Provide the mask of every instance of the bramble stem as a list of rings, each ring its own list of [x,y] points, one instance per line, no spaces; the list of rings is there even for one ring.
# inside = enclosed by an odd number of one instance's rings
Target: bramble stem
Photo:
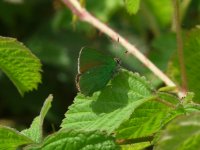
[[[179,5],[179,0],[173,0],[174,12],[174,23],[176,31],[177,45],[178,58],[181,72],[181,78],[182,84],[181,86],[184,93],[186,93],[187,89],[187,82],[186,73],[184,60],[183,45],[182,35],[180,21],[180,14],[179,10],[180,12]]]
[[[79,2],[76,0],[62,0],[67,7],[75,14],[79,17],[80,20],[87,22],[107,35],[112,39],[120,44],[124,47],[125,47],[128,52],[129,53],[133,55],[155,74],[155,75],[163,81],[166,85],[171,86],[175,86],[175,83],[172,81],[158,68],[146,57],[133,45],[131,44],[123,37],[108,26],[100,21],[91,14],[84,8],[81,7]]]

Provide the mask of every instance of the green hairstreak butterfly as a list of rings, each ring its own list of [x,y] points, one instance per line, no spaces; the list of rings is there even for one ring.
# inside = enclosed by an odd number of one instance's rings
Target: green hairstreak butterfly
[[[96,50],[89,48],[82,48],[79,54],[78,63],[78,74],[76,78],[76,83],[78,90],[82,93],[87,96],[91,96],[94,92],[99,90],[106,86],[106,85],[111,78],[118,69],[118,67],[120,63],[119,59],[110,57],[110,56],[105,55],[102,53]]]

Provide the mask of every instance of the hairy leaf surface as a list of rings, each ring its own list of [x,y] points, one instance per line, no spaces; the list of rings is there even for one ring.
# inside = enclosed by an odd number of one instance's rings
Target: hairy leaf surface
[[[27,144],[33,143],[33,141],[27,137],[17,131],[13,129],[8,127],[0,126],[0,150],[15,150],[20,146]]]
[[[51,106],[52,99],[53,99],[52,95],[49,95],[49,96],[44,103],[39,116],[36,117],[33,121],[29,129],[26,129],[20,132],[30,138],[37,143],[41,142],[42,138],[42,129],[44,118],[46,115]]]
[[[15,85],[22,96],[25,92],[30,91],[34,89],[37,89],[38,83],[42,82],[41,81],[41,75],[40,73],[41,69],[41,65],[40,61],[37,57],[33,55],[29,49],[15,39],[14,38],[0,37],[0,67],[3,71],[10,79]]]
[[[64,130],[60,130],[60,131],[56,133],[51,135],[45,139],[41,146],[35,147],[30,147],[32,146],[27,147],[27,150],[71,150],[118,150],[121,148],[114,142],[114,138],[111,136],[103,135],[102,133],[94,132],[80,132]]]
[[[144,78],[142,78],[138,75],[131,72],[125,70],[121,70],[105,88],[99,92],[94,93],[92,97],[86,97],[80,94],[75,98],[74,104],[69,107],[69,109],[65,115],[67,117],[63,121],[61,126],[62,128],[73,129],[96,130],[106,131],[109,133],[113,132],[117,128],[125,121],[129,119],[131,115],[137,107],[146,102],[152,99],[152,93],[151,88]]]

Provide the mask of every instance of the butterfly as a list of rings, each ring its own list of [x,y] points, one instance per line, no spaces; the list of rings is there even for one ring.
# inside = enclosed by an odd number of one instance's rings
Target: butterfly
[[[96,50],[89,48],[85,48],[87,47],[80,49],[78,60],[78,73],[76,77],[76,85],[78,90],[83,94],[87,96],[91,96],[94,92],[98,91],[105,87],[109,81],[113,76],[119,69],[120,64],[120,60],[117,58],[113,58],[102,53]]]

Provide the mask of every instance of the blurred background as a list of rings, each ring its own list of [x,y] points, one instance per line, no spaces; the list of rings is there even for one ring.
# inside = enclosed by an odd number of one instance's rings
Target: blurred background
[[[59,0],[0,0],[0,35],[3,36],[13,37],[24,43],[42,62],[42,84],[39,85],[38,89],[32,92],[26,93],[24,97],[21,97],[17,90],[8,78],[0,71],[0,122],[19,129],[19,130],[29,126],[33,118],[38,115],[45,99],[51,92],[54,96],[54,100],[50,111],[45,122],[45,130],[48,132],[53,132],[54,128],[57,130],[61,122],[68,107],[72,102],[77,93],[75,85],[75,77],[77,73],[77,60],[80,49],[84,46],[91,47],[103,51],[105,54],[122,59],[122,66],[130,70],[138,72],[148,78],[157,89],[164,84],[158,79],[135,58],[125,53],[125,49],[91,26],[86,23],[78,21],[73,23],[71,11]],[[136,15],[131,15],[126,11],[123,0],[86,0],[86,7],[91,13],[114,29],[132,43],[147,56],[161,69],[166,72],[167,71],[168,63],[176,50],[176,40],[173,31],[173,8],[170,0],[142,0],[139,11]],[[196,0],[190,0],[183,11],[181,17],[183,30],[191,29],[200,23],[200,1]]]

